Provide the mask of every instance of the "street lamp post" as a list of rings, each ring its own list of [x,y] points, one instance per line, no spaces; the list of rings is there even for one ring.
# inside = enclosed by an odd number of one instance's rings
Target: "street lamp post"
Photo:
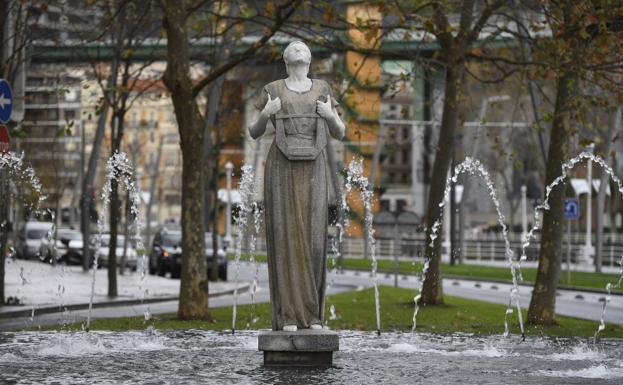
[[[231,178],[233,170],[233,164],[229,161],[225,164],[226,178],[227,198],[226,207],[225,238],[225,242],[228,248],[232,244],[231,230],[231,199],[232,201],[231,192]]]
[[[525,242],[525,239],[527,235],[528,230],[527,217],[527,189],[526,185],[522,185],[521,188],[521,209],[522,215],[521,219],[522,227],[522,236],[521,234],[522,243]]]
[[[585,262],[589,262],[594,253],[592,245],[592,241],[591,237],[592,233],[592,159],[589,159],[587,165],[587,181],[588,187],[587,196],[586,215],[587,213],[586,222],[586,231],[584,253],[584,258]],[[594,150],[594,142],[587,147],[588,151],[592,154]]]

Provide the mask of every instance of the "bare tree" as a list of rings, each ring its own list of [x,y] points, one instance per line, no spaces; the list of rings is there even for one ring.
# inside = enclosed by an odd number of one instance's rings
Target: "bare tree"
[[[125,131],[125,116],[135,102],[148,87],[138,87],[137,82],[144,80],[144,71],[151,64],[150,60],[138,62],[134,52],[142,46],[146,39],[154,36],[160,30],[157,21],[159,16],[152,2],[144,2],[133,0],[117,0],[112,2],[102,1],[94,5],[101,8],[105,15],[101,22],[103,28],[83,38],[87,41],[104,39],[110,41],[110,53],[104,53],[104,57],[90,61],[91,67],[103,95],[102,108],[98,121],[94,147],[83,183],[83,205],[82,222],[85,244],[84,268],[90,264],[90,258],[86,257],[88,252],[90,221],[86,214],[89,201],[89,194],[93,181],[106,124],[106,119],[110,118],[110,156],[120,151]],[[109,216],[110,238],[108,260],[108,296],[113,297],[118,295],[117,282],[117,266],[116,253],[120,202],[117,180],[113,179],[111,185]],[[102,61],[109,62],[108,66],[101,65]],[[154,78],[150,81],[154,83],[159,80]]]

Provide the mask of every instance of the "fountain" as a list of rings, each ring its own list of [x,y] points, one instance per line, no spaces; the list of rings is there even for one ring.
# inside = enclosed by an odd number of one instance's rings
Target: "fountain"
[[[518,281],[522,278],[519,271],[520,265],[513,259],[514,253],[510,245],[508,237],[508,230],[505,222],[505,218],[501,211],[500,204],[497,194],[489,173],[478,160],[468,157],[455,167],[453,175],[447,179],[444,194],[444,198],[439,205],[441,214],[443,210],[446,201],[450,193],[452,184],[457,182],[460,175],[466,173],[478,176],[484,180],[490,196],[495,207],[498,218],[498,222],[501,227],[505,245],[505,254],[510,268],[512,280],[512,285],[509,302],[504,318],[505,336],[509,336],[509,330],[507,318],[509,314],[513,313],[512,303],[515,302],[522,337],[525,341],[525,333],[522,316],[518,287]],[[426,256],[422,273],[422,279],[420,285],[419,293],[414,299],[414,311],[412,332],[415,331],[417,323],[417,315],[419,311],[419,303],[421,296],[421,289],[423,286],[429,266],[430,256]],[[438,218],[434,223],[431,230],[430,239],[431,246],[437,237],[441,224],[442,218]]]
[[[140,271],[141,269],[141,278],[139,288],[141,292],[141,304],[147,295],[147,291],[143,289],[143,285],[146,275],[147,263],[142,241],[142,236],[140,230],[139,217],[139,209],[140,201],[138,188],[135,183],[133,169],[128,157],[124,152],[116,152],[107,162],[105,183],[101,193],[102,211],[104,214],[110,202],[111,184],[113,180],[124,187],[129,194],[131,215],[135,218],[134,229],[135,227],[134,237],[138,250],[142,251]],[[89,332],[90,327],[95,289],[96,274],[98,267],[98,258],[94,258],[92,269],[91,291],[89,303],[87,320],[84,329]],[[95,239],[97,245],[101,244],[103,234],[105,230],[105,222],[103,216],[100,216],[97,221],[98,234]],[[145,322],[152,318],[148,307],[144,314]]]
[[[37,200],[26,202],[28,210],[35,212],[38,210],[40,205],[46,198],[42,193],[42,185],[33,168],[29,165],[25,165],[23,160],[24,154],[18,155],[13,152],[7,151],[5,152],[0,152],[0,170],[6,170],[9,176],[13,178],[13,183],[23,183],[29,186],[32,192],[36,196]],[[24,269],[20,268],[20,277],[22,281],[22,286],[28,282],[24,276]],[[0,235],[6,230],[5,222],[0,225]],[[34,304],[31,310],[31,319],[34,319],[36,307]],[[0,253],[5,249],[1,242],[4,237],[0,237]],[[10,248],[8,256],[15,255],[15,250]],[[1,259],[3,264],[5,259]],[[48,231],[47,236],[51,233]]]
[[[135,331],[122,333],[102,332],[57,334],[49,332],[25,333],[3,333],[0,337],[0,381],[8,383],[70,383],[75,384],[112,383],[152,384],[165,382],[195,384],[218,383],[247,384],[402,384],[406,383],[525,384],[591,384],[595,383],[618,384],[623,380],[623,348],[617,339],[603,339],[597,348],[575,338],[555,338],[528,337],[524,345],[499,336],[480,337],[462,334],[447,335],[419,334],[415,343],[407,343],[403,333],[384,332],[383,338],[375,338],[368,332],[341,331],[340,353],[336,354],[334,367],[320,370],[302,370],[298,368],[280,368],[276,370],[258,366],[260,354],[257,350],[257,331],[238,331],[234,338],[228,333],[197,330],[171,330],[161,332],[156,336]]]
[[[255,200],[253,201],[251,210],[253,214],[253,222],[254,226],[253,231],[250,236],[251,237],[249,246],[250,260],[254,272],[251,284],[251,304],[252,306],[251,323],[255,324],[259,319],[254,315],[255,307],[255,298],[258,290],[260,289],[259,284],[259,270],[260,266],[256,256],[257,238],[260,232],[261,224],[261,211],[259,206]]]
[[[237,227],[237,236],[235,242],[235,266],[233,302],[232,313],[232,325],[231,332],[235,335],[236,327],[237,310],[238,296],[238,286],[240,263],[242,248],[243,237],[247,229],[249,215],[252,214],[254,206],[253,200],[254,196],[254,173],[251,165],[244,165],[242,168],[242,173],[239,184],[239,188],[241,199],[238,215],[235,220]],[[253,299],[255,294],[253,291]]]
[[[550,209],[549,203],[550,195],[554,188],[566,181],[568,177],[568,172],[572,170],[576,165],[582,161],[591,161],[600,166],[603,172],[605,172],[616,185],[619,193],[623,195],[623,184],[611,168],[604,159],[587,151],[584,151],[563,164],[561,167],[561,175],[552,181],[545,189],[545,197],[543,203],[535,207],[534,216],[535,224],[525,236],[522,243],[522,253],[520,261],[526,260],[526,250],[530,243],[535,237],[534,233],[540,228],[540,222],[542,218],[540,212]],[[611,301],[612,289],[617,288],[621,288],[623,284],[623,254],[619,262],[620,270],[620,277],[616,283],[607,283],[605,288],[607,293],[602,306],[601,317],[599,325],[594,335],[594,340],[596,341],[600,332],[605,329],[605,316],[608,303]]]
[[[258,331],[236,330],[235,336],[222,332],[192,330],[155,332],[151,329],[146,332],[65,332],[61,333],[41,332],[2,333],[0,340],[0,381],[40,383],[45,377],[61,383],[128,382],[148,384],[167,379],[174,382],[197,383],[216,382],[249,383],[402,383],[420,380],[427,383],[432,378],[441,383],[506,383],[510,384],[537,383],[589,383],[599,380],[618,384],[623,378],[623,349],[619,340],[602,338],[599,345],[587,344],[583,339],[526,337],[528,343],[519,345],[501,336],[481,337],[463,334],[441,335],[422,333],[415,334],[384,332],[382,339],[369,332],[340,331],[340,352],[335,356],[334,366],[321,371],[284,368],[277,371],[258,367]],[[258,232],[260,213],[252,202],[253,170],[245,165],[240,186],[243,197],[242,211],[237,220],[252,218]],[[467,159],[457,171],[456,175],[467,173],[483,177],[494,199],[495,193],[485,170],[478,161]],[[353,162],[349,167],[348,192],[366,185],[367,180],[361,179],[361,162]],[[131,174],[127,160],[121,153],[108,163],[115,164],[126,176]],[[251,224],[239,222],[236,249],[238,264],[240,260],[242,235],[241,229]],[[338,222],[338,237],[333,247],[334,255],[339,256],[338,246],[347,225]],[[152,368],[137,376],[136,365]],[[506,253],[515,268],[519,281],[519,269],[511,254]],[[250,248],[252,255],[256,240],[252,238]],[[518,299],[511,294],[513,304],[518,305]],[[375,297],[375,311],[380,307]],[[106,188],[101,195],[106,198]]]
[[[23,182],[28,184],[37,197],[36,202],[28,202],[30,210],[34,210],[38,209],[40,203],[46,198],[42,193],[42,187],[40,181],[32,167],[24,164],[23,159],[24,153],[20,156],[13,152],[0,152],[0,170],[7,170],[10,177],[12,177],[14,182]]]
[[[364,225],[366,228],[367,239],[366,240],[371,257],[371,272],[373,281],[375,305],[376,327],[377,335],[381,335],[380,306],[377,276],[377,269],[378,263],[376,257],[376,245],[374,235],[372,207],[372,200],[373,194],[368,179],[364,176],[363,169],[363,159],[361,159],[351,161],[347,169],[346,192],[350,192],[355,187],[359,189],[364,206],[364,214],[365,212]]]

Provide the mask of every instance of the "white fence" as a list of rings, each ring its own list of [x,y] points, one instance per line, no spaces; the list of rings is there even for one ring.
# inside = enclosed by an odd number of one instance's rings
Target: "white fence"
[[[492,262],[506,262],[505,251],[505,243],[501,233],[484,233],[476,235],[465,235],[462,248],[462,256],[465,261]],[[376,256],[380,259],[392,259],[397,252],[399,258],[404,259],[423,260],[423,254],[425,242],[425,236],[422,232],[409,237],[404,237],[399,240],[387,238],[376,238]],[[603,266],[617,267],[623,254],[623,234],[604,234],[602,262]],[[342,255],[347,258],[362,258],[364,254],[364,238],[355,238],[349,237],[344,239],[342,246]],[[571,248],[570,253],[571,263],[576,263],[582,254],[585,243],[585,233],[571,233]],[[538,260],[540,240],[538,233],[525,251],[529,261],[534,261]],[[508,235],[511,247],[517,257],[521,254],[521,235],[513,233]],[[266,245],[265,240],[263,236],[257,238],[256,249],[256,254],[266,254]],[[561,245],[562,261],[565,262],[568,254],[567,236],[565,232]],[[332,245],[333,239],[329,239],[328,251],[332,255]],[[448,245],[443,242],[443,254],[448,254]],[[243,247],[244,253],[249,251],[247,247]]]

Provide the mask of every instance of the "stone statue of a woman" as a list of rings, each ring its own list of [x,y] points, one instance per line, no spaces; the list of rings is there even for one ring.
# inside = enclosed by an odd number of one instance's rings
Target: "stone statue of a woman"
[[[329,134],[338,139],[343,137],[346,128],[336,111],[337,103],[333,97],[330,86],[323,80],[308,78],[311,56],[309,48],[300,40],[289,44],[283,54],[288,77],[266,84],[255,107],[260,111],[257,120],[248,128],[252,137],[259,138],[265,131],[269,118],[276,130],[275,137],[266,160],[264,186],[266,234],[273,330],[295,331],[300,328],[321,329],[324,317],[324,301],[326,274],[328,195],[325,148]]]

